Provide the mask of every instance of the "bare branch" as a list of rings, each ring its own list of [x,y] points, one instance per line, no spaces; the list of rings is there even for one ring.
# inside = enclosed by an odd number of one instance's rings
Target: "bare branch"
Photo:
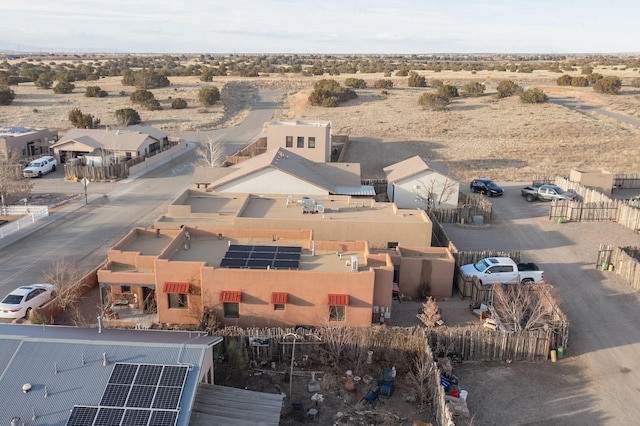
[[[22,171],[23,167],[20,164],[21,157],[16,150],[10,152],[7,157],[0,155],[0,200],[2,205],[6,205],[9,196],[17,196],[24,197],[30,195],[32,189],[34,185],[33,180],[22,177]]]
[[[197,150],[197,154],[199,158],[199,163],[212,168],[222,166],[222,165],[226,159],[226,149],[224,143],[220,140],[211,138],[210,136],[207,136],[207,140],[199,143]]]
[[[437,208],[451,199],[458,190],[458,183],[448,177],[445,176],[443,180],[433,177],[427,181],[418,180],[419,185],[414,186],[414,193],[417,201],[422,202],[426,208]]]
[[[50,258],[50,267],[45,270],[42,275],[43,281],[53,285],[56,302],[63,310],[75,303],[79,297],[74,290],[72,292],[72,286],[80,281],[84,275],[83,271],[77,264],[69,262],[62,258]]]

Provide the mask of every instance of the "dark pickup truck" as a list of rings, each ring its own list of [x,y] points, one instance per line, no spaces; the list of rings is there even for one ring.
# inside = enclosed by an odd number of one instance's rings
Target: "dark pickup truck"
[[[521,189],[521,194],[529,203],[537,199],[545,201],[564,200],[576,199],[576,194],[572,192],[563,191],[559,186],[547,184],[544,184],[538,187],[528,186]]]

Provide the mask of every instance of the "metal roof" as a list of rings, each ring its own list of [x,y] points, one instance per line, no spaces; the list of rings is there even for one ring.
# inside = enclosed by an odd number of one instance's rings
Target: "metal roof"
[[[175,365],[187,365],[189,368],[181,401],[177,425],[187,425],[191,408],[194,402],[202,362],[209,347],[221,341],[220,337],[209,336],[203,333],[142,330],[103,329],[100,334],[97,329],[55,326],[0,324],[0,388],[4,397],[0,400],[0,412],[7,418],[18,417],[32,425],[65,425],[75,405],[98,406],[116,362]],[[31,384],[31,390],[24,394],[21,387],[27,383]]]

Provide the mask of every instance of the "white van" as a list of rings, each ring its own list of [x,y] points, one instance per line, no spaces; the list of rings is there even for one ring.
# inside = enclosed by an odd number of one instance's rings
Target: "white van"
[[[37,177],[41,177],[45,174],[51,172],[55,172],[57,165],[57,161],[54,157],[50,156],[45,156],[32,161],[31,161],[23,171],[23,176],[28,178]]]

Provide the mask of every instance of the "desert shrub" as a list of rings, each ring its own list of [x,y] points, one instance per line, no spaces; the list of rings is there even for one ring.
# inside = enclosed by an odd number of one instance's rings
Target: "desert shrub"
[[[34,83],[36,87],[44,89],[49,89],[52,87],[53,83],[53,79],[51,74],[49,73],[41,73],[38,77]]]
[[[147,89],[165,87],[169,86],[170,82],[167,77],[153,70],[141,70],[133,72],[129,70],[123,71],[123,77],[122,84],[125,85],[135,86],[143,89]]]
[[[605,77],[601,74],[597,73],[593,73],[586,76],[586,77],[590,84],[595,84],[596,82]]]
[[[85,94],[86,97],[107,97],[108,93],[100,88],[99,86],[87,86]]]
[[[399,77],[405,77],[409,75],[409,70],[405,68],[399,68],[395,75]]]
[[[338,106],[338,104],[357,98],[357,94],[351,89],[340,86],[340,84],[334,80],[324,79],[317,82],[314,86],[314,91],[310,94],[308,99],[310,104],[315,106],[332,107]]]
[[[565,74],[565,75],[560,76],[556,81],[556,84],[559,86],[568,86],[572,85],[572,80],[573,80],[571,76]]]
[[[187,108],[187,103],[184,99],[180,98],[176,98],[172,100],[171,104],[171,108],[174,109],[183,109]]]
[[[201,103],[207,106],[213,105],[220,100],[220,93],[218,88],[214,86],[209,87],[204,87],[199,90],[198,94],[198,98]]]
[[[147,110],[153,111],[158,110],[162,110],[162,107],[157,99],[153,98],[152,99],[148,99],[142,102],[141,106]]]
[[[7,86],[0,86],[0,105],[10,105],[13,101],[15,98],[15,92]]]
[[[588,79],[582,76],[578,76],[574,78],[573,78],[571,82],[571,86],[576,87],[585,87],[589,86],[589,82]]]
[[[486,88],[484,84],[477,82],[469,82],[464,85],[463,90],[466,95],[470,97],[479,97],[483,95]]]
[[[459,96],[457,87],[452,85],[443,85],[437,89],[437,93],[443,94],[449,98],[457,97]]]
[[[216,68],[206,67],[202,69],[202,72],[200,76],[200,80],[204,82],[210,82],[212,81],[214,76],[220,76],[221,74],[220,70]]]
[[[445,111],[450,103],[450,98],[441,93],[425,93],[420,96],[418,101],[419,105],[427,109],[434,111]]]
[[[53,88],[53,92],[57,94],[67,94],[72,93],[75,87],[72,83],[65,81],[59,81]]]
[[[362,79],[354,78],[347,78],[345,81],[345,86],[357,89],[363,89],[367,87],[367,86],[366,82]]]
[[[503,80],[498,84],[497,89],[496,98],[500,99],[503,98],[512,96],[518,94],[522,92],[522,88],[511,80]]]
[[[546,94],[542,90],[538,88],[529,88],[520,94],[520,100],[524,103],[542,103],[547,102],[548,98]]]
[[[380,79],[375,81],[374,86],[375,88],[382,89],[389,89],[393,87],[393,81],[388,79]]]
[[[437,79],[433,79],[429,81],[430,85],[431,86],[435,88],[438,88],[444,85],[444,82],[441,80]]]
[[[619,91],[622,85],[620,78],[613,76],[608,76],[601,79],[597,80],[593,87],[595,91],[599,93],[610,94],[618,94]]]
[[[634,77],[636,78],[632,78],[630,82],[630,86],[636,88],[640,87],[640,78],[638,77]]]
[[[425,87],[427,86],[426,82],[426,78],[413,71],[409,74],[408,81],[408,86],[411,87]]]
[[[381,92],[381,96],[382,95],[386,96],[390,93],[386,90],[382,90]]]
[[[133,92],[130,96],[130,100],[132,103],[141,104],[149,100],[155,99],[154,94],[151,92],[147,90],[143,89],[138,89]]]
[[[584,65],[581,69],[581,74],[583,75],[587,75],[592,74],[594,69],[592,66],[588,65]]]
[[[81,110],[77,108],[75,108],[69,111],[68,117],[71,123],[77,128],[81,128],[92,129],[96,128],[99,124],[100,120],[95,118],[92,114],[83,114]]]
[[[141,120],[139,113],[135,110],[131,108],[123,108],[115,111],[116,120],[119,126],[124,127],[131,125],[140,124]]]

